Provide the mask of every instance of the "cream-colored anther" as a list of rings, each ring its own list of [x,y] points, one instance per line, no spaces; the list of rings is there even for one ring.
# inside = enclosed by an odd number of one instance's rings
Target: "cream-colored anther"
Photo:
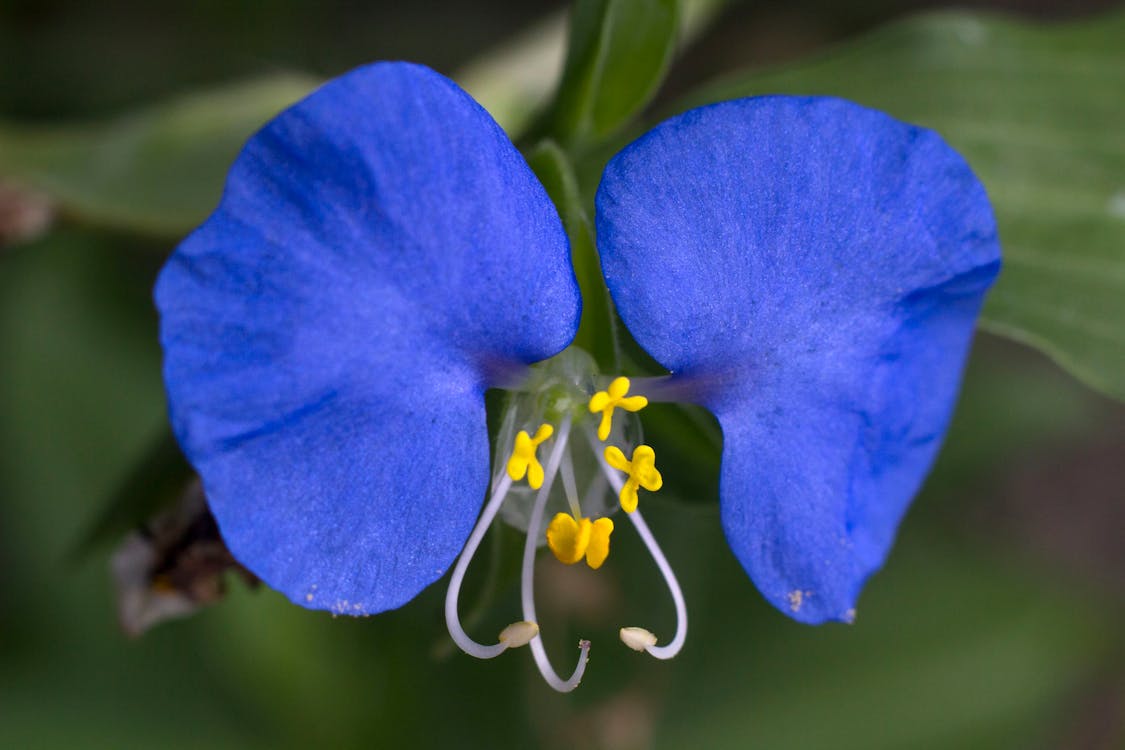
[[[501,631],[498,637],[498,641],[510,648],[517,648],[525,645],[538,635],[539,629],[537,623],[528,621],[518,621],[510,624]]]
[[[643,652],[654,646],[657,641],[656,635],[646,629],[638,627],[622,627],[619,632],[620,638],[623,643],[630,648],[639,652]]]

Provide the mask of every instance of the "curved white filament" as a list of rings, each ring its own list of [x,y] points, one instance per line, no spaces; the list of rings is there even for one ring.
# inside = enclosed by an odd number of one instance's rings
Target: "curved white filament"
[[[662,574],[673,600],[677,618],[676,632],[671,642],[664,646],[649,646],[644,649],[654,657],[661,659],[669,659],[677,655],[686,641],[687,629],[687,613],[686,604],[680,587],[673,571],[662,551],[641,515],[639,510],[635,510],[631,513],[626,513],[644,542]],[[620,492],[624,484],[620,474],[609,466],[598,444],[591,440],[592,446],[601,466],[604,474],[616,492]]]
[[[685,600],[675,575],[651,532],[641,516],[639,509],[627,515],[644,541],[663,576],[673,599],[677,617],[676,633],[671,642],[664,646],[651,646],[645,649],[650,654],[659,659],[669,659],[677,655],[686,641],[687,629],[687,613]]]
[[[536,623],[536,616],[533,591],[534,565],[537,547],[537,536],[541,527],[549,491],[559,467],[569,435],[571,421],[569,416],[565,416],[561,422],[545,470],[545,480],[537,495],[528,526],[528,534],[525,544],[521,578],[521,596],[524,620]],[[564,682],[554,670],[546,654],[541,635],[531,640],[530,645],[537,667],[546,683],[558,692],[571,692],[580,683],[587,665],[590,642],[585,640],[579,641],[580,657],[571,677]]]
[[[475,641],[466,633],[461,625],[458,614],[458,602],[460,589],[469,565],[482,539],[496,515],[512,483],[510,476],[505,472],[496,484],[492,495],[456,563],[445,600],[445,616],[449,634],[456,644],[467,654],[483,659],[488,659],[497,656],[508,648],[509,644],[502,642],[486,646]]]

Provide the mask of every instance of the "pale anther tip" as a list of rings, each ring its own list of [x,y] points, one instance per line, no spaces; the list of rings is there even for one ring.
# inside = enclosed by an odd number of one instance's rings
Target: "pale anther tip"
[[[625,645],[634,650],[640,652],[645,651],[649,648],[655,646],[657,639],[656,635],[646,629],[638,627],[624,627],[619,630],[620,639]]]
[[[529,621],[519,621],[511,624],[504,628],[499,635],[498,640],[509,648],[517,648],[525,645],[539,634],[539,628],[537,623]]]

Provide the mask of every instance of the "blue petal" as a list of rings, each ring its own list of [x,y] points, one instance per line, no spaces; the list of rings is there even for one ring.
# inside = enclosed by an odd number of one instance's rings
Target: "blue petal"
[[[362,615],[398,607],[444,573],[467,539],[488,483],[489,461],[483,392],[505,368],[550,357],[567,345],[577,329],[580,302],[564,230],[548,197],[512,144],[487,113],[451,81],[421,66],[382,62],[333,80],[271,122],[250,140],[232,167],[220,207],[171,257],[156,286],[171,417],[181,445],[198,470],[225,539],[238,559],[270,585],[304,606]]]
[[[850,620],[863,582],[886,559],[897,525],[933,461],[948,423],[981,300],[999,270],[999,252],[991,210],[983,188],[963,160],[935,134],[844,101],[821,98],[764,97],[723,103],[685,113],[656,128],[610,161],[597,196],[597,232],[606,281],[623,320],[640,344],[716,414],[724,430],[721,488],[722,521],[732,549],[766,598],[799,621]]]

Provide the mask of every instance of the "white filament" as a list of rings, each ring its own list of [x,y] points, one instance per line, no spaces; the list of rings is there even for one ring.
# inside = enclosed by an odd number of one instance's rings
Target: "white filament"
[[[528,526],[528,534],[525,544],[521,578],[521,596],[524,620],[536,622],[534,598],[534,565],[537,547],[537,538],[542,522],[549,491],[559,467],[569,434],[571,423],[570,416],[565,416],[561,421],[545,470],[545,480],[537,495]],[[533,639],[530,645],[537,667],[546,683],[558,692],[569,692],[575,689],[582,679],[587,664],[590,641],[580,640],[580,658],[569,680],[563,681],[553,669],[547,656],[540,636]]]
[[[492,495],[485,509],[473,530],[455,566],[445,600],[445,616],[449,634],[456,644],[467,654],[483,659],[493,658],[509,648],[509,643],[502,642],[487,646],[474,641],[464,630],[458,617],[458,602],[460,590],[469,565],[482,539],[492,522],[512,484],[511,478],[504,472],[496,484]],[[534,623],[533,618],[524,618]]]
[[[497,434],[496,446],[513,446],[515,431],[516,409],[507,408],[503,420]],[[495,463],[496,473],[492,478],[492,486],[496,487],[501,480],[506,474],[507,456],[501,455],[498,449]]]
[[[564,489],[573,519],[578,520],[582,518],[581,508],[579,503],[573,465],[570,454],[569,447],[567,447],[560,465],[559,469],[563,484]]]
[[[669,659],[677,655],[685,642],[687,633],[687,615],[686,604],[680,587],[672,569],[639,511],[639,509],[627,514],[641,537],[661,572],[674,602],[677,619],[676,634],[670,643],[664,646],[648,646],[644,649],[654,657],[661,659]],[[624,483],[620,475],[608,465],[598,444],[591,440],[592,447],[606,477],[616,492],[620,493]]]
[[[586,494],[583,502],[588,507],[594,506],[595,498],[603,495],[608,486],[606,479],[603,473],[597,473],[591,481],[587,488]]]
[[[684,645],[687,633],[687,616],[686,605],[682,592],[675,575],[652,534],[640,514],[638,509],[628,515],[645,543],[658,566],[664,578],[674,602],[677,618],[676,634],[670,643],[664,646],[651,646],[646,649],[648,653],[659,659],[669,659],[677,655]]]

